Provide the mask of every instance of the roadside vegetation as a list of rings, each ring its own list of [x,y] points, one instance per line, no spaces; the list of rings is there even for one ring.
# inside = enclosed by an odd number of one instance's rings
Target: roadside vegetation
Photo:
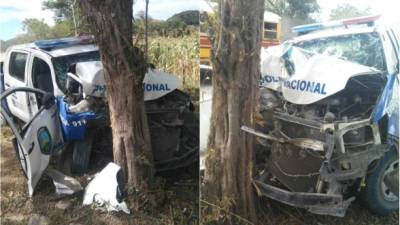
[[[198,89],[199,79],[199,63],[198,59],[199,51],[198,35],[190,35],[179,38],[169,37],[151,37],[149,40],[149,61],[155,64],[156,68],[168,73],[174,74],[180,77],[182,86],[185,89]]]

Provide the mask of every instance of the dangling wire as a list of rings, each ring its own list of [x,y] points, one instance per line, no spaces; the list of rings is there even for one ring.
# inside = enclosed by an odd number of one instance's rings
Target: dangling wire
[[[149,0],[146,0],[145,17],[145,56],[146,64],[148,64],[148,10]]]

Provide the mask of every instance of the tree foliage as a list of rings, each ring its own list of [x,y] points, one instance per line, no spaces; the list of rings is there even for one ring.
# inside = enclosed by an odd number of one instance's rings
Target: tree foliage
[[[281,16],[286,16],[291,18],[300,19],[306,19],[310,18],[310,14],[317,13],[321,10],[317,2],[317,0],[301,0],[303,1],[295,0],[265,0],[265,6],[266,10],[273,12]]]
[[[335,8],[336,9],[331,10],[330,17],[331,20],[336,20],[348,18],[352,17],[356,17],[369,15],[371,14],[371,10],[370,8],[366,8],[362,9],[356,7],[350,4],[346,3],[343,4],[339,5]]]
[[[189,11],[185,11],[175,14],[166,20],[168,21],[166,22],[180,22],[185,24],[188,25],[198,26],[199,24],[199,11],[197,10],[187,10]]]
[[[76,33],[79,35],[88,34],[90,31],[87,23],[83,16],[83,13],[79,7],[77,7],[76,1],[70,0],[46,0],[42,2],[43,9],[52,10],[55,14],[54,18],[56,25],[60,24],[59,29],[69,30],[69,36],[74,35],[75,31],[75,24],[76,26]]]
[[[72,20],[72,10],[71,6],[73,5],[73,1],[71,0],[46,0],[42,2],[43,9],[52,10],[55,14],[55,20],[57,21]]]
[[[199,11],[193,10],[185,11],[174,15],[165,21],[153,19],[149,17],[148,20],[148,33],[150,36],[173,37],[181,37],[194,34],[198,32],[199,18]],[[145,17],[143,11],[139,11],[136,15],[135,22],[133,25],[133,31],[134,35],[139,35],[144,34],[145,22]]]
[[[49,25],[45,23],[43,19],[41,20],[33,18],[29,19],[26,19],[22,22],[23,26],[23,30],[31,37],[34,39],[45,39],[51,36],[51,29]]]
[[[22,43],[31,42],[36,40],[56,38],[69,36],[73,35],[73,31],[71,28],[71,24],[67,21],[61,21],[57,23],[53,26],[49,26],[43,19],[41,20],[34,18],[28,18],[30,19],[25,19],[22,23],[24,33],[18,35],[14,38],[6,41],[5,43],[4,49],[12,45]]]

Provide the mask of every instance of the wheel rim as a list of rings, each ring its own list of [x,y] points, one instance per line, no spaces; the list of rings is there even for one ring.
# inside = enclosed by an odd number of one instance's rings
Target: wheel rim
[[[385,176],[393,171],[398,168],[399,160],[395,160],[388,166],[387,167],[385,170],[381,180],[381,188],[384,199],[391,202],[398,201],[399,199],[394,193],[390,191],[389,187],[385,184],[384,179]]]

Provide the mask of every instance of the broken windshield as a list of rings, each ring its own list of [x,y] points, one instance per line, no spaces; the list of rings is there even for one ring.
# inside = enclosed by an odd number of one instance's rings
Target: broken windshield
[[[321,54],[324,54],[336,57],[345,60],[357,63],[363,65],[375,68],[382,71],[386,71],[385,61],[383,49],[378,33],[361,33],[359,34],[353,34],[321,38],[309,40],[302,41],[295,44],[295,46],[306,49],[306,50]]]
[[[67,75],[68,70],[71,65],[79,62],[98,61],[100,60],[100,56],[98,51],[94,51],[90,52],[87,52],[70,55],[63,56],[54,58],[52,59],[54,67],[56,78],[57,84],[62,91],[65,92],[65,88]]]

